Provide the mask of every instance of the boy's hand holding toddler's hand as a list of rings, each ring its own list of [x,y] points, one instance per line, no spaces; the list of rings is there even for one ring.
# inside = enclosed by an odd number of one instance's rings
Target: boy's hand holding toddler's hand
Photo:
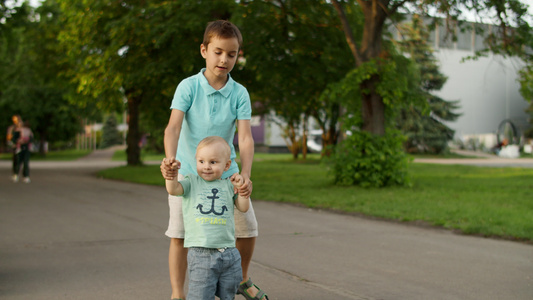
[[[247,176],[236,173],[235,173],[230,178],[233,183],[235,177],[240,177],[242,181],[240,185],[236,185],[234,188],[234,192],[239,194],[240,196],[245,197],[249,197],[252,193],[252,182]]]
[[[160,167],[162,175],[166,180],[172,180],[177,177],[178,171],[181,167],[181,163],[173,157],[171,158],[164,158],[162,162]]]

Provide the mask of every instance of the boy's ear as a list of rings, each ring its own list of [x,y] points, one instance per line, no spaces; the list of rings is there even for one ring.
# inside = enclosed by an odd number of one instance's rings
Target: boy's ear
[[[226,171],[230,168],[232,160],[231,162],[231,158],[230,160],[228,160],[224,169],[224,171]]]
[[[200,47],[202,57],[205,59],[207,55],[207,49],[203,43],[202,43]]]

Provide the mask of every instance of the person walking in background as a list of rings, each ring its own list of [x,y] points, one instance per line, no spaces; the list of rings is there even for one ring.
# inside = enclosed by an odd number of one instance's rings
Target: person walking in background
[[[234,193],[234,188],[240,188],[243,183],[243,177],[238,174],[229,178],[221,179],[223,172],[229,169],[232,162],[230,158],[231,150],[226,140],[217,136],[211,136],[202,140],[198,145],[196,152],[196,173],[187,175],[183,180],[178,181],[176,176],[173,180],[166,180],[166,187],[169,194],[175,196],[183,196],[182,207],[185,232],[184,247],[188,249],[189,288],[187,297],[191,299],[206,300],[214,300],[216,296],[223,300],[233,300],[242,280],[241,258],[239,252],[235,247],[235,231],[234,208],[244,213],[249,209],[250,199]],[[171,158],[167,163],[179,167],[175,159]]]
[[[23,165],[23,180],[26,184],[31,182],[29,175],[30,175],[29,163],[31,152],[31,145],[33,141],[33,133],[29,126],[25,125],[22,119],[19,115],[15,115],[12,117],[13,125],[8,128],[7,137],[8,143],[13,149],[13,172],[12,179],[15,183],[19,181],[20,166]]]
[[[16,160],[16,156],[17,152],[16,145],[14,141],[17,141],[19,137],[20,132],[15,132],[15,128],[17,127],[17,124],[22,122],[20,115],[13,115],[12,118],[12,122],[13,124],[8,127],[6,136],[7,142],[8,147],[12,148],[12,174],[13,172],[12,178],[14,181],[15,170],[17,162]]]
[[[196,173],[195,153],[198,143],[207,136],[221,136],[231,147],[231,164],[228,170],[223,173],[222,178],[227,178],[239,175],[239,167],[235,161],[236,155],[233,143],[236,127],[238,131],[238,140],[242,169],[240,173],[244,182],[238,190],[241,196],[249,198],[252,192],[251,172],[254,152],[254,143],[251,131],[251,104],[249,95],[245,87],[234,81],[229,74],[235,65],[242,43],[242,36],[238,28],[228,21],[220,20],[209,23],[205,30],[203,42],[200,46],[201,54],[207,65],[197,74],[183,80],[177,87],[171,106],[172,111],[164,136],[164,142],[166,158],[161,165],[161,171],[164,179],[173,180],[178,174],[176,164],[179,164],[184,174]],[[184,246],[184,230],[182,209],[182,197],[169,195],[170,218],[166,235],[171,238],[169,250],[169,267],[172,290],[172,299],[184,299],[184,285],[187,266],[187,250]],[[237,291],[247,299],[268,299],[267,295],[248,279],[248,271],[258,234],[257,223],[252,204],[245,214],[235,209],[235,225],[236,245],[241,257],[243,280]]]

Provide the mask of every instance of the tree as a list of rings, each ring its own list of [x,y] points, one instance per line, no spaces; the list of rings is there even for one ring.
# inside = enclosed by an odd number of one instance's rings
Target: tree
[[[107,148],[111,146],[122,144],[122,137],[118,130],[117,125],[117,120],[114,114],[110,114],[106,119],[102,129],[102,139],[101,148]]]
[[[11,114],[20,114],[33,130],[40,147],[41,154],[45,155],[45,142],[65,141],[72,139],[81,128],[77,118],[84,113],[76,107],[71,106],[63,96],[65,91],[72,87],[67,80],[59,75],[65,67],[61,62],[62,53],[55,46],[55,39],[60,27],[60,22],[57,4],[52,0],[35,9],[24,2],[21,6],[10,9],[3,23],[0,23],[1,30],[0,79],[1,84],[0,103],[0,114],[3,120],[10,120]]]
[[[349,51],[344,45],[344,38],[339,29],[339,24],[333,8],[325,1],[284,0],[271,1],[240,1],[239,11],[233,19],[240,27],[244,37],[243,56],[246,62],[239,75],[252,93],[256,108],[265,108],[264,114],[272,110],[281,118],[288,144],[295,159],[301,150],[305,155],[307,119],[313,117],[324,133],[324,141],[331,144],[335,141],[337,133],[337,120],[338,103],[321,94],[328,85],[340,80],[349,69],[353,62]],[[303,136],[298,133],[304,131]]]
[[[396,153],[404,150],[397,148],[398,142],[384,143],[383,139],[401,139],[394,134],[388,137],[387,130],[391,125],[394,114],[387,114],[387,110],[399,105],[406,105],[410,98],[406,96],[410,91],[398,85],[395,89],[389,84],[400,83],[400,79],[390,78],[396,71],[392,70],[389,63],[394,56],[386,42],[388,22],[397,23],[407,14],[419,13],[425,17],[432,8],[446,21],[446,25],[453,39],[455,26],[466,26],[459,20],[464,17],[464,12],[472,12],[489,20],[499,28],[487,34],[486,43],[488,47],[475,55],[486,55],[489,51],[503,55],[525,55],[523,45],[531,40],[532,30],[525,20],[527,10],[524,4],[515,0],[474,1],[470,0],[449,1],[437,0],[367,0],[343,1],[331,0],[333,5],[343,26],[345,37],[355,61],[354,70],[347,76],[353,79],[351,84],[357,86],[360,94],[351,98],[341,110],[344,114],[344,130],[357,131],[351,138],[350,147],[342,146],[343,151],[355,151],[362,158],[367,158],[363,164],[355,164],[350,167],[352,173],[338,177],[338,182],[358,184],[361,178],[372,177],[377,172],[384,174],[368,185],[382,186],[390,182],[401,183],[405,173],[394,168],[405,168],[406,164],[389,165],[387,159],[380,159],[388,155],[379,149],[386,145],[390,146],[387,150],[391,155],[391,159],[397,160]],[[354,10],[360,10],[364,17],[363,34],[359,39],[354,35],[355,27],[347,16]],[[349,106],[361,108],[357,111],[348,111]],[[337,150],[338,157],[343,158],[344,154]],[[368,164],[375,164],[374,168],[367,168]],[[361,116],[353,118],[353,113],[357,113]],[[336,168],[341,172],[346,172],[340,168]],[[365,170],[363,175],[358,170]],[[352,103],[358,101],[360,105]],[[342,167],[342,163],[335,164]],[[440,19],[434,19],[437,23]]]
[[[529,118],[530,128],[524,132],[525,137],[533,139],[533,60],[530,56],[527,61],[527,65],[519,71],[520,92],[525,99],[530,102],[529,106],[526,110],[530,117]]]
[[[383,38],[386,31],[386,20],[396,22],[402,18],[400,12],[407,13],[418,12],[422,15],[426,15],[430,8],[434,8],[437,12],[445,17],[446,24],[450,30],[450,37],[454,36],[452,29],[456,23],[461,26],[459,21],[464,12],[473,12],[495,23],[499,29],[488,34],[486,40],[487,48],[476,53],[481,56],[491,51],[497,54],[508,55],[523,55],[525,50],[521,47],[531,38],[532,33],[528,24],[525,20],[527,13],[527,5],[515,0],[476,1],[466,0],[459,1],[407,0],[398,1],[388,0],[357,0],[357,9],[361,10],[364,16],[364,25],[362,38],[358,41],[353,33],[352,26],[346,16],[343,4],[336,0],[330,1],[335,8],[342,23],[347,42],[355,60],[355,66],[359,67],[365,63],[387,55],[383,51]],[[385,104],[382,97],[375,88],[380,80],[379,74],[374,74],[360,83],[363,92],[362,99],[362,130],[377,135],[383,135],[385,131]],[[356,9],[349,0],[348,5],[350,9]]]
[[[403,37],[398,43],[401,50],[409,55],[410,58],[414,60],[419,67],[421,79],[420,90],[422,97],[426,98],[429,105],[428,111],[409,103],[402,108],[397,118],[397,127],[407,136],[407,140],[404,145],[407,152],[412,153],[443,153],[447,148],[448,141],[453,139],[454,131],[445,125],[441,120],[450,121],[455,121],[460,115],[453,112],[458,106],[458,101],[447,101],[437,96],[431,94],[431,92],[440,90],[444,85],[448,78],[440,73],[437,61],[433,54],[433,49],[428,45],[429,33],[423,20],[420,16],[414,15],[412,21],[408,23],[404,23],[398,26],[399,30]]]
[[[176,87],[180,80],[197,72],[202,65],[201,57],[197,50],[202,41],[203,31],[207,22],[217,18],[228,18],[230,9],[236,5],[234,1],[162,1],[123,1],[113,2],[101,0],[82,2],[71,0],[60,0],[65,17],[66,26],[60,35],[60,40],[68,49],[67,54],[74,67],[70,73],[78,87],[77,93],[83,96],[75,95],[72,98],[80,102],[94,101],[102,110],[108,111],[119,110],[125,100],[128,114],[127,154],[128,166],[141,164],[139,142],[141,136],[140,121],[142,117],[161,128],[168,122],[170,100]],[[151,135],[162,135],[162,130]]]

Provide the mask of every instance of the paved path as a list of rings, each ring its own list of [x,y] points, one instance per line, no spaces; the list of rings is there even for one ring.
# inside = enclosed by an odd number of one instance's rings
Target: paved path
[[[10,170],[8,164],[0,163],[0,299],[12,300],[17,299],[169,299],[169,290],[167,265],[168,241],[163,235],[167,222],[166,194],[164,188],[98,179],[94,174],[100,168],[116,165],[101,157],[76,162],[55,164],[32,162],[32,184],[14,183],[9,181]],[[274,299],[392,299],[518,299],[533,300],[533,246],[514,242],[458,235],[445,231],[307,209],[283,204],[254,201],[261,232],[251,268],[252,277]]]

